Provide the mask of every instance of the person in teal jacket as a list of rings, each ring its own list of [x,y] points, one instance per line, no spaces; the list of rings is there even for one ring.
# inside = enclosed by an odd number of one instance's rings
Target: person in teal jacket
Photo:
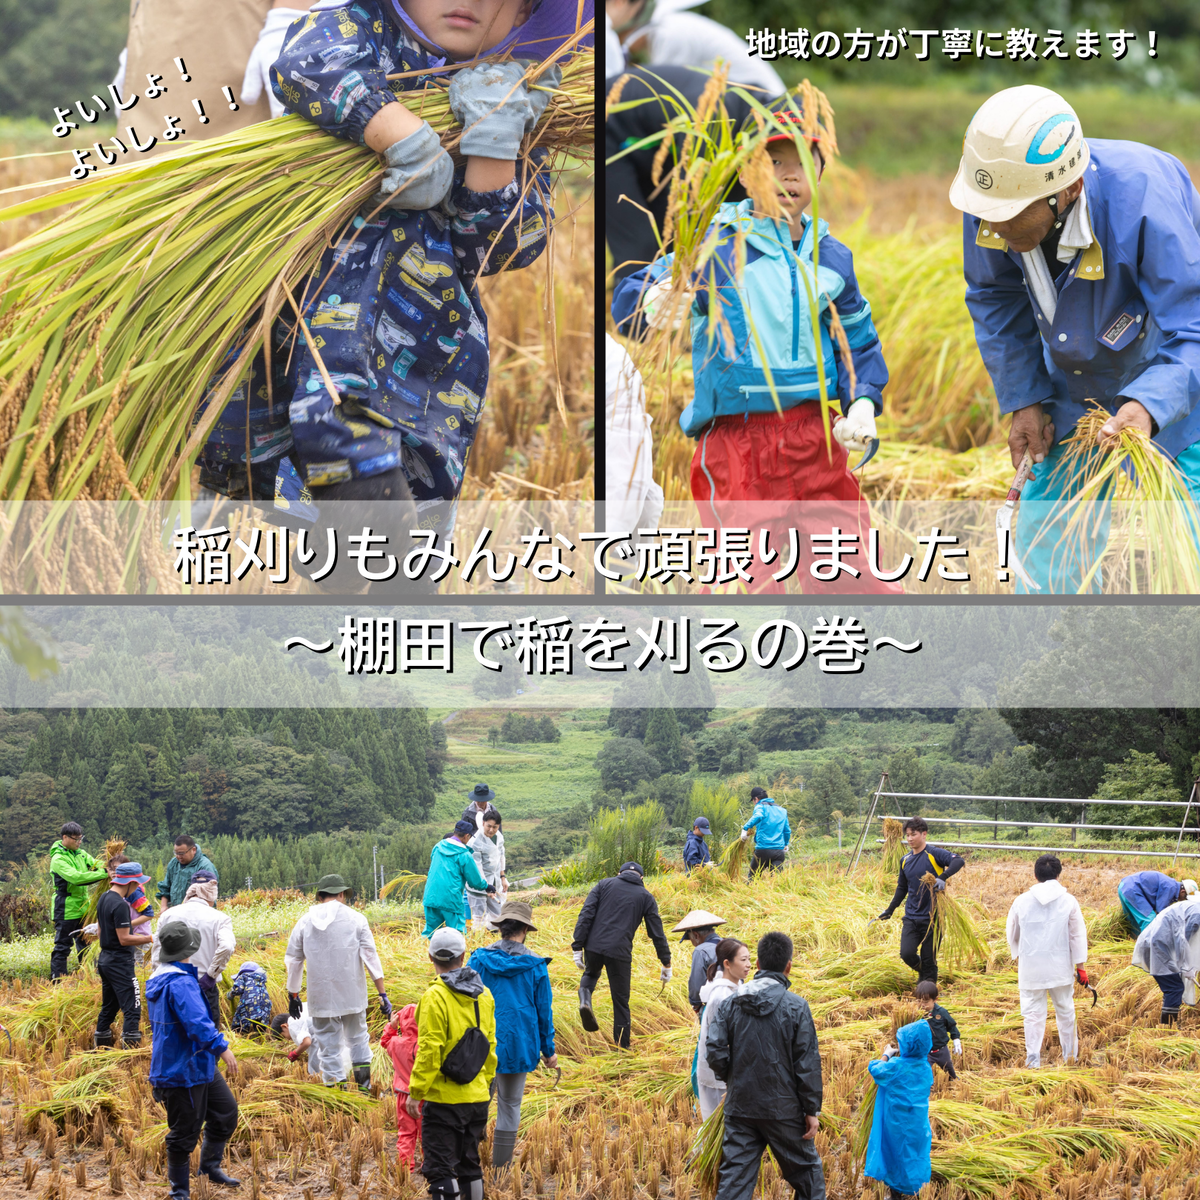
[[[219,879],[217,868],[202,851],[194,839],[183,833],[174,840],[173,850],[174,856],[167,866],[165,875],[158,885],[157,894],[163,910],[183,903],[194,876],[199,870],[206,870],[212,873],[214,879]]]
[[[781,869],[791,835],[786,809],[777,805],[761,786],[751,790],[751,799],[755,801],[755,807],[750,818],[743,827],[741,837],[743,841],[747,839],[751,830],[756,829],[755,851],[750,864],[750,878],[752,879],[764,869],[777,870]]]
[[[898,1049],[888,1045],[881,1059],[870,1062],[868,1068],[877,1088],[872,1124],[863,1170],[865,1176],[885,1184],[890,1189],[890,1200],[914,1199],[931,1177],[931,1156],[932,1134],[929,1118],[929,1099],[934,1077],[927,1057],[932,1045],[932,1033],[928,1021],[920,1021],[902,1027],[897,1032]]]
[[[463,890],[465,886],[481,892],[495,894],[495,888],[484,879],[467,844],[476,832],[475,823],[461,819],[455,826],[454,833],[436,844],[433,849],[423,897],[426,925],[421,936],[429,938],[438,927],[446,926],[462,932],[465,928]]]

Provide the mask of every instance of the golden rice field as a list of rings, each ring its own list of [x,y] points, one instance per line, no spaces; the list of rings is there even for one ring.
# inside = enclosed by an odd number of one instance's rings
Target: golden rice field
[[[938,1071],[931,1105],[935,1131],[933,1200],[1054,1197],[1063,1200],[1193,1200],[1200,1190],[1200,1112],[1193,1103],[1200,1035],[1191,1009],[1178,1029],[1159,1029],[1159,989],[1128,962],[1132,946],[1114,905],[1116,884],[1130,860],[1067,865],[1063,878],[1085,907],[1099,1004],[1077,997],[1082,1061],[1064,1068],[1051,1032],[1040,1072],[1026,1070],[1014,970],[1006,954],[1002,925],[1011,899],[1033,881],[1027,859],[972,862],[950,885],[986,944],[986,959],[943,974],[942,1003],[955,1015],[963,1034],[962,1075],[953,1085]],[[675,950],[675,978],[660,996],[657,961],[644,934],[635,945],[632,1051],[620,1052],[578,1026],[574,1009],[578,976],[568,948],[581,896],[538,895],[532,947],[550,956],[562,1083],[542,1073],[529,1079],[517,1171],[488,1175],[488,1196],[566,1200],[700,1200],[688,1154],[700,1122],[688,1095],[696,1022],[686,999],[687,948]],[[913,973],[897,959],[898,925],[867,924],[890,897],[894,880],[873,863],[847,881],[837,866],[806,863],[751,886],[714,870],[690,879],[673,870],[650,880],[667,928],[695,906],[727,918],[726,931],[751,943],[772,927],[786,930],[797,944],[792,984],[813,1006],[824,1062],[825,1100],[819,1143],[831,1200],[874,1195],[850,1149],[869,1059],[877,1055],[897,1020],[908,1020]],[[162,1189],[164,1115],[148,1093],[148,1049],[100,1054],[88,1049],[100,994],[96,977],[87,972],[64,985],[10,983],[0,991],[0,1019],[13,1036],[12,1052],[0,1037],[0,1194],[60,1198],[91,1193],[148,1196]],[[377,1073],[378,1099],[306,1086],[302,1070],[273,1045],[233,1038],[242,1069],[235,1081],[243,1118],[231,1152],[246,1196],[314,1200],[318,1197],[415,1198],[425,1189],[396,1165],[389,1071]],[[417,999],[432,978],[414,915],[375,926],[391,999],[399,1005]],[[266,966],[277,1008],[285,1002],[282,957],[287,932],[299,911],[293,903],[254,917],[255,936],[237,952]],[[759,1195],[771,1200],[790,1194],[767,1161]],[[601,1027],[610,1023],[604,984],[596,990]]]

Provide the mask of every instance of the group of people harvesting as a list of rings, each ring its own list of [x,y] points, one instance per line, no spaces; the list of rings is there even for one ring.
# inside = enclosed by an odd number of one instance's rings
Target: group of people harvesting
[[[478,913],[477,925],[499,937],[468,955],[461,879],[441,922],[426,904],[427,954],[435,979],[419,1001],[393,1011],[370,925],[346,900],[349,889],[342,877],[329,874],[318,883],[314,905],[295,923],[285,950],[288,1010],[274,1015],[262,967],[243,962],[229,992],[234,1030],[285,1037],[326,1085],[371,1088],[367,977],[387,1024],[380,1040],[392,1059],[399,1157],[415,1168],[417,1144],[432,1200],[483,1199],[483,1169],[479,1150],[493,1099],[497,1107],[491,1166],[512,1162],[527,1075],[541,1066],[557,1069],[549,962],[528,944],[537,930],[530,905],[512,899]],[[237,1061],[223,1032],[217,984],[236,947],[229,916],[217,910],[217,871],[191,838],[181,838],[158,895],[164,909],[152,935],[142,867],[120,855],[102,865],[81,849],[82,829],[68,822],[52,856],[56,893],[54,979],[66,975],[71,943],[83,933],[89,885],[109,880],[96,912],[102,1004],[95,1045],[113,1046],[112,1021],[123,1011],[126,1046],[142,1039],[135,956],[150,945],[153,971],[144,987],[153,1033],[150,1081],[168,1116],[167,1161],[172,1200],[189,1197],[190,1155],[202,1138],[199,1172],[225,1187],[240,1183],[222,1169],[225,1147],[237,1124],[237,1103],[216,1062],[236,1074]],[[725,1129],[717,1200],[749,1200],[767,1147],[798,1197],[824,1197],[822,1164],[814,1144],[821,1107],[821,1062],[808,1002],[790,991],[793,943],[781,930],[765,934],[754,947],[718,932],[723,917],[694,909],[671,930],[693,947],[687,994],[699,1024],[692,1083],[703,1118],[723,1104]],[[960,1027],[940,1001],[930,895],[966,865],[961,857],[929,843],[926,821],[914,816],[903,824],[908,846],[884,920],[905,903],[900,956],[919,975],[914,994],[927,1017],[902,1028],[869,1069],[879,1087],[864,1172],[899,1197],[914,1196],[931,1177],[928,1102],[934,1064],[956,1077],[951,1051],[962,1054]],[[1087,984],[1087,933],[1079,904],[1061,883],[1062,863],[1047,853],[1034,862],[1035,883],[1012,903],[1005,930],[1016,967],[1028,1067],[1039,1067],[1050,1001],[1065,1062],[1078,1057],[1072,986]],[[672,979],[672,951],[641,864],[631,861],[589,890],[571,936],[574,962],[581,971],[578,1012],[585,1030],[599,1030],[592,993],[604,973],[613,1001],[613,1044],[626,1050],[631,1045],[630,987],[635,933],[643,926],[658,952],[663,986]],[[1144,871],[1121,880],[1117,894],[1137,937],[1133,961],[1152,974],[1163,992],[1163,1024],[1176,1022],[1181,1002],[1195,1003],[1195,974],[1200,965],[1200,897],[1195,882]],[[745,829],[787,830],[786,813],[763,793]],[[487,839],[495,837],[483,784],[463,819]],[[432,852],[433,863],[476,864],[465,829],[455,829],[451,854]]]

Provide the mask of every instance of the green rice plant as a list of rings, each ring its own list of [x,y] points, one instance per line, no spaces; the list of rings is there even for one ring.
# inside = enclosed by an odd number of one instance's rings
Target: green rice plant
[[[89,1119],[102,1109],[108,1113],[118,1113],[122,1097],[116,1064],[107,1063],[100,1067],[82,1074],[54,1088],[51,1097],[23,1106],[22,1113],[26,1128],[31,1132],[36,1129],[43,1114],[61,1126],[68,1118],[79,1124],[85,1118]]]
[[[1009,1137],[985,1141],[946,1142],[939,1140],[934,1141],[932,1160],[934,1173],[956,1187],[970,1200],[978,1200],[1015,1194],[1033,1200],[1035,1196],[1050,1194],[1050,1184],[1047,1173],[1052,1157],[1044,1150],[1017,1138]]]
[[[625,809],[610,809],[601,811],[589,823],[587,854],[589,878],[593,880],[615,875],[626,861],[638,862],[648,876],[657,874],[659,859],[658,848],[667,824],[665,813],[661,805],[653,801]]]
[[[581,886],[593,881],[586,857],[576,857],[564,861],[540,873],[541,883],[556,888],[567,888]]]
[[[325,249],[377,187],[380,162],[366,147],[334,138],[296,116],[267,121],[142,164],[108,171],[71,189],[72,209],[0,255],[0,278],[6,283],[0,303],[0,495],[7,499],[101,499],[188,498],[188,469],[278,314],[293,306]],[[594,141],[593,55],[572,54],[544,119],[527,141],[519,172],[534,186],[527,153],[536,145],[550,149],[564,166],[566,153],[587,156]],[[444,145],[453,150],[461,133],[451,113],[445,88],[404,92],[404,103],[441,133]],[[0,211],[0,221],[12,221],[62,205],[61,191]],[[198,424],[192,424],[209,383],[231,350],[236,353]]]
[[[731,881],[736,881],[741,879],[745,866],[747,857],[752,849],[753,830],[750,838],[743,839],[739,836],[731,841],[719,859],[719,866]]]
[[[1112,500],[1120,501],[1127,511],[1123,545],[1117,553],[1123,558],[1130,593],[1195,594],[1200,591],[1200,511],[1181,470],[1145,433],[1129,426],[1121,431],[1112,450],[1097,445],[1101,428],[1112,415],[1098,406],[1085,413],[1064,443],[1065,452],[1057,470],[1070,482],[1073,495],[1063,503],[1067,519],[1060,543],[1069,557],[1085,568],[1079,592],[1089,592],[1106,558],[1102,550],[1092,557],[1089,547],[1099,537]]]

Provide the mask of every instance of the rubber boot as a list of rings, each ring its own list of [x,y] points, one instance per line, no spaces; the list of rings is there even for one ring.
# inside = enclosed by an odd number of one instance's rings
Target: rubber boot
[[[461,1194],[458,1181],[453,1176],[437,1181],[430,1181],[429,1186],[430,1200],[461,1200]]]
[[[190,1153],[167,1153],[167,1175],[170,1186],[169,1200],[189,1200],[190,1192]]]
[[[492,1166],[496,1168],[510,1165],[512,1161],[518,1134],[515,1130],[507,1131],[495,1130],[493,1135]]]
[[[483,1200],[484,1195],[482,1178],[469,1181],[458,1180],[458,1184],[461,1200]]]
[[[111,1030],[103,1032],[98,1030],[94,1034],[94,1046],[97,1050],[104,1049],[115,1049],[115,1039]]]
[[[198,1171],[199,1174],[206,1175],[215,1183],[230,1187],[236,1187],[240,1186],[241,1181],[225,1173],[221,1168],[221,1164],[225,1149],[225,1143],[211,1142],[206,1139],[202,1148]]]
[[[1163,1008],[1160,1017],[1160,1025],[1173,1026],[1178,1024],[1179,1016],[1179,1010]]]
[[[353,1070],[354,1078],[360,1092],[369,1095],[371,1094],[371,1067],[369,1063],[366,1064],[353,1064]]]
[[[579,1013],[582,1026],[587,1032],[598,1032],[600,1028],[593,1011],[592,992],[580,986],[578,994],[579,998]]]

